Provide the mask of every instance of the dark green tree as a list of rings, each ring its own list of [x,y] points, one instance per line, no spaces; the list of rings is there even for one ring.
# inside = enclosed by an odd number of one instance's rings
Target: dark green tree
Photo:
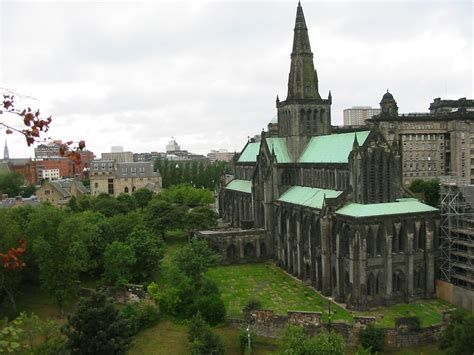
[[[189,327],[188,339],[190,343],[190,353],[194,355],[219,355],[224,354],[225,350],[224,344],[218,335],[214,334],[211,330],[209,326],[198,313],[197,315],[192,318]]]
[[[91,198],[91,209],[98,212],[102,213],[104,216],[109,217],[122,213],[127,213],[123,210],[119,201],[115,198],[105,193],[100,193],[97,197]]]
[[[121,213],[126,214],[131,211],[135,210],[137,208],[137,204],[135,198],[130,195],[131,194],[121,193],[116,198],[116,199],[118,203],[119,209]]]
[[[372,327],[374,326],[369,326],[361,330],[359,338],[360,345],[365,349],[369,349],[373,353],[381,352],[383,350],[384,342],[384,333],[383,329]]]
[[[440,340],[440,349],[445,350],[447,354],[458,355],[468,355],[474,353],[474,316],[472,313],[468,313],[462,310],[457,310],[452,315],[449,323]]]
[[[189,230],[198,229],[204,229],[211,228],[217,226],[218,214],[211,208],[207,206],[200,206],[189,210],[186,216],[186,225]]]
[[[133,192],[132,195],[136,202],[138,208],[144,209],[149,203],[152,199],[154,194],[151,190],[144,188],[140,188]]]
[[[154,199],[149,204],[145,212],[145,223],[152,231],[163,238],[166,236],[166,232],[183,227],[184,223],[185,213],[183,208],[175,206],[167,201],[159,199]]]
[[[116,241],[114,241],[106,247],[104,254],[104,277],[107,282],[115,285],[122,286],[129,282],[133,275],[133,268],[137,261],[132,247],[123,243]]]
[[[0,174],[0,192],[6,194],[10,197],[14,197],[18,196],[29,197],[35,192],[35,186],[27,183],[24,177],[20,174],[16,172],[10,172],[6,173]]]
[[[125,354],[131,343],[132,339],[131,335],[132,329],[129,321],[125,318],[119,312],[103,293],[98,292],[94,292],[91,296],[80,301],[75,312],[68,317],[68,321],[61,331],[68,337],[67,347],[73,354]]]
[[[424,202],[434,207],[439,207],[440,203],[440,183],[438,179],[426,180],[417,179],[412,182],[409,188],[413,193],[417,194],[421,194]]]

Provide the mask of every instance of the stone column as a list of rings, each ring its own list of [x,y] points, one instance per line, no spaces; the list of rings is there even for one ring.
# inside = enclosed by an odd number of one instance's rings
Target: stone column
[[[291,235],[289,217],[288,217],[286,221],[286,227],[287,225],[286,231],[287,229],[286,238],[286,253],[287,257],[286,264],[286,270],[289,271],[292,262],[291,257],[292,252],[291,251],[291,242],[290,244]]]
[[[407,258],[406,256],[407,264],[407,274],[408,274],[406,278],[408,284],[406,289],[407,291],[408,297],[410,300],[413,296],[413,291],[414,265],[413,244],[413,236],[414,236],[412,232],[408,232],[407,235]]]
[[[388,234],[385,237],[385,249],[384,249],[386,253],[385,258],[386,262],[385,263],[385,280],[386,290],[385,295],[386,299],[390,299],[392,295],[392,289],[393,291],[392,282],[392,278],[393,272],[392,267],[393,263],[392,258],[392,240],[393,236]]]
[[[425,269],[425,274],[426,296],[433,296],[435,293],[435,262],[433,246],[434,244],[434,231],[427,229],[426,234],[426,245],[425,258],[426,262]]]
[[[330,227],[329,222],[326,217],[320,219],[321,237],[321,249],[322,279],[322,291],[324,295],[331,295],[331,291],[332,287],[331,282],[331,272],[332,274],[331,265],[331,255],[330,232]]]
[[[243,240],[239,240],[239,255],[241,259],[244,259],[244,245]]]
[[[296,228],[297,234],[296,238],[297,242],[297,274],[298,278],[302,279],[302,269],[303,259],[302,255],[301,236],[301,225],[300,220],[299,218],[296,222]]]
[[[359,239],[359,271],[360,299],[359,304],[363,305],[367,305],[367,252],[366,254],[367,246],[367,242],[366,238],[362,238],[359,232],[357,230],[356,235]]]
[[[261,254],[260,248],[261,238],[259,235],[256,239],[256,257],[260,257],[260,252]]]

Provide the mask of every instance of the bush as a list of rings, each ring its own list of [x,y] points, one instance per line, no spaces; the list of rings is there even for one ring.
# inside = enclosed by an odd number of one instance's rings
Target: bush
[[[474,331],[474,315],[461,310],[458,310],[452,314],[450,321],[440,340],[440,349],[445,350],[447,354],[466,355],[470,355],[474,353],[474,339],[473,335]]]
[[[190,345],[190,350],[191,354],[198,355],[209,355],[207,354],[219,355],[224,354],[224,345],[220,337],[212,332],[209,326],[205,321],[201,315],[198,312],[191,320],[189,325],[188,338]]]
[[[203,296],[199,297],[196,301],[195,306],[196,309],[208,323],[212,326],[214,326],[225,321],[226,313],[225,306],[220,296],[221,295],[212,294],[214,295]]]
[[[248,299],[244,307],[244,312],[250,312],[254,310],[258,310],[262,308],[262,306],[261,301],[257,298],[253,297],[249,299]]]
[[[131,303],[126,305],[122,310],[122,315],[130,321],[133,333],[135,334],[139,332],[140,330],[148,328],[157,324],[159,320],[160,316],[159,312],[157,307],[144,301],[139,301],[141,302]]]
[[[369,326],[364,329],[361,329],[359,340],[360,344],[365,350],[370,348],[372,353],[379,352],[383,350],[384,340],[384,333],[383,329],[372,327],[374,326]]]

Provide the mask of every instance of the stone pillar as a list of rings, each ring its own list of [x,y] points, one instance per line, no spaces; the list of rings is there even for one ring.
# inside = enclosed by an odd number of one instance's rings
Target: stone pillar
[[[425,258],[426,262],[425,269],[425,275],[426,295],[429,297],[435,295],[435,262],[433,246],[434,246],[434,231],[427,229],[426,234],[426,245]]]
[[[287,257],[286,264],[286,269],[288,272],[292,264],[291,263],[291,253],[292,255],[291,249],[291,245],[290,241],[291,237],[290,225],[289,216],[286,221],[286,227],[287,225],[286,231],[287,229],[286,238],[286,253]]]
[[[260,249],[261,239],[260,241],[261,237],[259,235],[258,238],[256,240],[256,257],[260,257]]]
[[[358,236],[359,241],[359,274],[360,296],[360,300],[359,304],[363,305],[367,305],[367,251],[366,253],[367,247],[367,242],[366,238],[362,238],[358,230],[355,235]]]
[[[331,272],[332,274],[331,265],[331,255],[330,226],[329,221],[325,218],[320,218],[321,234],[321,246],[322,254],[321,258],[322,268],[322,291],[324,295],[331,295],[332,286],[331,283]]]
[[[298,278],[302,279],[303,277],[302,273],[303,269],[302,265],[303,263],[301,239],[301,226],[300,219],[298,219],[296,223],[296,228],[297,234],[296,238],[297,242],[297,274]]]
[[[413,291],[414,265],[413,244],[413,238],[414,234],[412,232],[408,232],[407,235],[407,258],[406,256],[407,264],[407,276],[406,278],[407,282],[407,286],[406,290],[407,290],[408,297],[410,300],[413,296]]]
[[[392,282],[392,278],[393,272],[392,267],[393,263],[392,258],[392,241],[393,235],[386,234],[385,239],[385,249],[386,253],[385,260],[386,260],[385,267],[385,283],[386,287],[385,292],[385,297],[386,299],[390,299],[392,295],[392,289],[393,291]]]

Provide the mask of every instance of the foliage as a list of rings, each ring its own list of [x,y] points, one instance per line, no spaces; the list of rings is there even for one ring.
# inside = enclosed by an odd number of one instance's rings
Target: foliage
[[[31,184],[27,184],[25,178],[20,173],[16,172],[9,172],[0,174],[0,192],[7,195],[12,198],[18,196],[26,197],[30,197],[35,191],[35,186]]]
[[[117,241],[114,241],[106,247],[104,254],[104,277],[107,282],[114,284],[118,286],[122,286],[129,282],[133,275],[132,273],[132,269],[137,260],[131,246]]]
[[[13,312],[16,314],[17,310],[15,296],[21,277],[19,274],[19,270],[23,269],[26,265],[22,259],[22,257],[26,249],[26,240],[20,240],[17,247],[10,248],[5,254],[0,252],[0,291],[5,294],[6,294],[13,308]]]
[[[202,315],[205,320],[212,326],[219,324],[225,321],[226,313],[225,306],[219,294],[212,294],[198,297],[195,303],[195,307]]]
[[[217,355],[224,354],[224,345],[220,337],[212,332],[209,326],[198,313],[197,315],[192,318],[189,327],[189,332],[188,339],[190,343],[190,350],[191,354],[196,355]]]
[[[104,216],[109,217],[113,216],[117,214],[123,214],[127,212],[123,207],[123,205],[115,198],[105,193],[101,193],[96,197],[91,199],[91,209],[98,212],[102,213]]]
[[[20,352],[24,348],[22,342],[23,331],[22,326],[23,324],[21,319],[18,318],[8,323],[5,319],[1,325],[0,338],[0,354],[10,353],[15,352]]]
[[[194,239],[186,246],[177,251],[173,258],[173,263],[179,270],[196,282],[200,279],[203,273],[207,271],[211,267],[217,265],[220,260],[220,256],[216,254],[210,249],[205,241]]]
[[[162,191],[158,196],[159,198],[170,202],[179,205],[192,207],[205,205],[213,203],[214,200],[212,191],[206,189],[200,188],[196,188],[189,184],[181,184],[172,186]]]
[[[175,206],[167,201],[156,198],[151,201],[145,212],[145,224],[155,233],[163,237],[164,238],[166,232],[183,226],[185,212],[183,208]]]
[[[343,355],[345,350],[345,346],[341,337],[334,332],[327,333],[323,332],[319,333],[316,337],[308,338],[303,327],[294,325],[287,325],[282,338],[283,354],[302,355],[314,355],[318,354],[327,355]]]
[[[155,325],[159,322],[160,315],[159,311],[157,307],[149,303],[143,301],[139,301],[141,302],[130,303],[126,305],[121,311],[124,317],[129,320],[133,334],[137,333],[141,330],[151,327]]]
[[[359,344],[356,349],[355,355],[371,355],[372,353],[372,349],[370,347],[366,349],[364,349],[364,347]],[[374,353],[377,354],[379,353]]]
[[[154,166],[155,170],[159,170],[162,177],[163,187],[167,188],[174,185],[185,184],[189,184],[193,187],[214,189],[218,184],[224,172],[229,171],[229,166],[227,162],[217,161],[210,164],[202,162],[193,161],[185,162],[177,162],[156,158]]]
[[[33,313],[29,316],[24,313],[22,313],[19,318],[22,322],[22,327],[24,338],[23,345],[33,354],[42,354],[46,355],[51,354],[58,354],[63,352],[65,345],[65,338],[63,334],[61,334],[59,324],[53,320],[43,320]]]
[[[135,190],[132,194],[133,198],[135,199],[137,207],[144,209],[149,203],[152,200],[153,196],[153,191],[143,188],[142,188]]]
[[[461,310],[456,310],[452,315],[449,323],[440,340],[440,349],[445,350],[447,354],[466,355],[474,353],[474,315],[471,313],[469,314]]]
[[[260,300],[257,298],[253,296],[247,300],[245,305],[243,309],[246,312],[250,312],[256,310],[262,309],[262,305]]]
[[[424,197],[424,201],[428,204],[434,207],[438,207],[440,204],[440,183],[438,179],[427,180],[417,179],[412,182],[409,188],[412,192],[417,193],[422,193]]]
[[[131,335],[132,331],[130,321],[123,317],[110,301],[109,302],[104,294],[99,292],[94,292],[91,296],[80,301],[75,312],[70,316],[68,316],[68,321],[61,331],[68,337],[67,348],[74,353],[85,354],[124,354],[131,343],[132,339]]]
[[[207,206],[200,206],[192,209],[187,213],[186,218],[186,225],[189,230],[198,229],[206,229],[217,226],[218,214],[211,208]]]
[[[384,333],[383,329],[379,328],[375,328],[374,326],[368,326],[365,328],[360,330],[359,341],[361,346],[365,349],[369,349],[370,347],[372,353],[379,352],[383,350],[384,342]]]
[[[164,255],[164,250],[165,246],[161,237],[156,236],[143,226],[140,225],[135,227],[131,234],[127,238],[126,243],[133,251],[136,261],[132,267],[132,278],[136,281],[140,282],[149,280],[154,272],[156,272]]]

